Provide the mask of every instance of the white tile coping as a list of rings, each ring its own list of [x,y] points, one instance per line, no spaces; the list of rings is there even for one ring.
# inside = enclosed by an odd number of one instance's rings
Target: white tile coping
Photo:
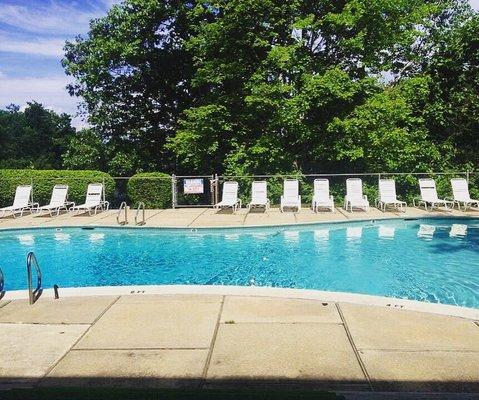
[[[133,295],[140,296],[145,294],[180,295],[188,294],[201,295],[213,295],[252,296],[264,297],[287,298],[328,302],[341,302],[375,306],[384,306],[399,309],[422,312],[479,320],[479,309],[411,300],[361,294],[301,289],[277,288],[248,286],[194,285],[142,285],[138,286],[115,286],[93,287],[59,288],[59,297],[97,296],[110,295]],[[28,299],[28,291],[23,290],[7,292],[2,300]],[[47,289],[42,292],[42,298],[54,298],[53,289]]]

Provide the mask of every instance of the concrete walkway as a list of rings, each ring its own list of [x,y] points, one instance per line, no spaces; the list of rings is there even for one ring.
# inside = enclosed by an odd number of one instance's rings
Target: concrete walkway
[[[0,303],[0,386],[43,385],[165,387],[281,386],[324,388],[345,391],[362,391],[479,392],[479,324],[472,320],[373,306],[282,298],[199,295],[147,295],[136,294],[123,296],[72,297],[57,300],[42,298],[31,307],[23,299]]]
[[[278,208],[272,208],[266,212],[249,212],[243,208],[234,214],[229,210],[218,212],[210,208],[188,208],[157,210],[146,210],[146,227],[178,227],[187,228],[245,226],[257,226],[338,222],[391,218],[452,217],[479,217],[479,211],[470,210],[466,212],[455,210],[449,212],[445,210],[430,212],[417,208],[409,207],[406,213],[389,211],[384,212],[372,207],[369,212],[356,211],[352,213],[338,208],[335,213],[327,212],[315,213],[307,207],[299,212],[287,212],[281,213]],[[119,226],[117,219],[117,210],[110,210],[96,215],[63,213],[58,217],[27,215],[21,218],[0,218],[0,228],[47,227],[78,226],[92,225],[99,226]],[[128,210],[128,227],[134,226],[135,210]]]

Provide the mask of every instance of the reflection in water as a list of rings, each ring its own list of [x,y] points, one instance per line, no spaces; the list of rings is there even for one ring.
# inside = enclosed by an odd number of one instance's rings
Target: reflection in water
[[[424,224],[420,224],[418,232],[417,231],[417,236],[424,239],[428,240],[432,240],[436,227],[434,226]]]
[[[389,239],[393,239],[395,236],[395,227],[385,226],[379,226],[378,231],[378,235],[380,238]]]
[[[103,233],[93,233],[89,235],[89,240],[92,242],[100,242],[104,240],[105,236],[105,234]]]
[[[299,231],[289,231],[287,230],[283,232],[286,243],[287,242],[297,243],[299,240]]]
[[[17,237],[20,243],[20,244],[28,246],[29,245],[33,245],[35,242],[34,236],[32,235],[18,235]]]
[[[449,234],[450,237],[465,237],[467,234],[467,225],[461,224],[452,224]]]
[[[314,231],[314,236],[315,242],[319,243],[323,243],[328,241],[329,239],[329,230],[327,229],[320,229]]]
[[[358,226],[356,227],[348,227],[346,230],[346,236],[348,240],[357,240],[361,238],[362,236],[362,232],[363,228],[362,226]]]
[[[239,240],[240,236],[239,234],[225,234],[224,236],[225,240],[228,240],[235,241]]]
[[[69,242],[71,237],[71,235],[67,233],[55,233],[54,236],[55,240],[59,242]]]

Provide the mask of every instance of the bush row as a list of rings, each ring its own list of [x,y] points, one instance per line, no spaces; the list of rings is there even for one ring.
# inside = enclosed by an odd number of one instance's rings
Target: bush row
[[[69,186],[69,200],[78,203],[83,203],[85,199],[87,187],[89,183],[100,182],[105,182],[105,190],[107,198],[112,198],[115,188],[115,183],[111,176],[106,173],[98,171],[82,170],[42,170],[20,169],[0,169],[0,204],[3,206],[12,205],[17,185],[32,185],[33,189],[33,197],[34,201],[43,204],[49,203],[54,184],[65,184]]]

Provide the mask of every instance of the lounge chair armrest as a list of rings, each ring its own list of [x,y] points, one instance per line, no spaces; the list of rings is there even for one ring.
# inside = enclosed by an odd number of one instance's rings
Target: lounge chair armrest
[[[301,195],[298,196],[299,204],[301,204]]]
[[[331,202],[334,202],[334,196],[332,195],[329,196]]]
[[[363,195],[363,199],[367,201],[368,201],[367,195]]]

